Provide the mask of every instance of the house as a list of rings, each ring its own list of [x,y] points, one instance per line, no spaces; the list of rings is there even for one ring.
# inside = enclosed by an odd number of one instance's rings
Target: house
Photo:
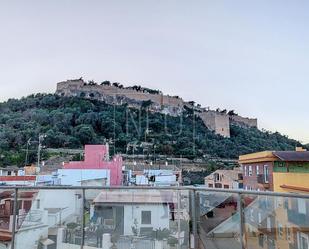
[[[232,170],[217,170],[206,177],[205,178],[205,185],[210,188],[214,188],[233,189],[240,189],[244,186],[243,185],[242,179],[243,181],[242,171],[240,168],[236,168]]]
[[[166,170],[145,170],[142,172],[134,172],[131,178],[130,179],[130,184],[149,186],[179,186],[178,178],[177,177],[173,172],[174,171]]]
[[[47,225],[46,226],[47,216],[45,210],[39,210],[36,205],[33,205],[34,201],[38,195],[38,191],[20,191],[18,197],[18,205],[15,229],[16,233],[15,238],[15,248],[21,249],[24,248],[33,248],[35,241],[32,239],[36,237],[40,238],[41,234],[47,236],[48,232]],[[10,247],[12,241],[13,227],[13,223],[14,191],[2,191],[0,194],[1,199],[0,208],[0,247],[4,245],[8,248]],[[29,245],[32,247],[26,247]]]
[[[99,195],[94,200],[91,209],[91,218],[93,222],[102,224],[104,229],[104,233],[116,233],[122,235],[134,235],[135,233],[139,235],[148,234],[156,230],[169,229],[170,220],[175,219],[174,215],[174,211],[176,208],[177,199],[175,192],[169,191],[123,191],[101,191]]]
[[[309,200],[304,198],[275,197],[259,196],[247,196],[247,201],[250,200],[250,204],[247,204],[245,212],[247,239],[247,247],[252,248],[308,248],[309,242],[309,235],[308,231],[309,223]],[[248,190],[265,190],[278,192],[301,193],[309,193],[309,187],[308,179],[309,173],[309,152],[301,148],[297,148],[296,151],[267,151],[240,156],[239,161],[243,167],[244,175],[244,184]]]
[[[17,176],[22,174],[20,168],[16,166],[9,166],[7,167],[1,167],[0,170],[0,177],[3,176]]]
[[[18,190],[18,201],[15,231],[15,249],[34,248],[43,248],[41,249],[57,248],[52,246],[57,244],[58,229],[71,223],[81,223],[82,207],[82,202],[81,191],[77,190],[32,190]],[[0,191],[0,248],[11,248],[14,219],[13,220],[14,195],[14,191]]]
[[[266,151],[239,156],[239,162],[243,169],[244,183],[244,188],[248,190],[264,190],[280,192],[297,192],[301,191],[305,192],[309,191],[309,183],[308,179],[309,167],[309,152],[298,147],[296,151]]]
[[[182,177],[182,171],[173,165],[163,165],[165,166],[158,165],[146,164],[140,163],[135,165],[131,165],[126,162],[124,173],[124,185],[134,185],[157,186],[179,186],[183,184]]]
[[[76,161],[68,162],[63,164],[63,170],[80,170],[80,172],[84,172],[96,170],[110,170],[110,185],[113,186],[122,185],[122,166],[123,164],[122,157],[116,154],[110,161],[109,154],[109,145],[85,145],[84,161]]]

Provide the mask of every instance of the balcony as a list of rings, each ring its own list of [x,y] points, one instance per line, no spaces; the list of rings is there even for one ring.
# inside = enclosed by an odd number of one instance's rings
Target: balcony
[[[124,249],[128,248],[141,249],[213,249],[217,248],[226,249],[258,248],[261,244],[273,248],[286,232],[282,230],[284,225],[285,229],[291,228],[289,238],[297,238],[297,233],[308,234],[309,223],[303,221],[309,217],[300,216],[287,209],[285,201],[297,201],[297,198],[309,198],[303,195],[231,190],[188,187],[163,187],[159,188],[151,187],[146,188],[136,187],[53,187],[5,188],[0,187],[0,192],[9,192],[13,200],[13,213],[8,220],[5,216],[0,217],[0,248],[5,246],[14,249],[77,249],[81,248],[90,249],[100,248],[109,249]],[[6,201],[0,198],[0,206],[4,211]],[[297,249],[297,240],[293,240]],[[27,212],[20,212],[26,208]]]
[[[265,175],[261,174],[257,175],[257,180],[258,184],[264,185],[262,186],[267,189],[270,187],[269,181],[266,181],[265,179]]]

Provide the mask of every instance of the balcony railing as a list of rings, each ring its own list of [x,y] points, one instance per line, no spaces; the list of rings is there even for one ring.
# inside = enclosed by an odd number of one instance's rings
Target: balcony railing
[[[0,192],[10,192],[14,199],[14,214],[10,220],[0,220],[0,249],[5,245],[13,249],[39,249],[43,248],[68,249],[93,249],[97,248],[112,249],[141,249],[210,249],[214,248],[231,249],[259,248],[262,244],[265,248],[289,247],[292,237],[294,248],[303,248],[309,235],[309,224],[303,221],[309,218],[309,201],[309,195],[303,195],[284,193],[263,192],[187,187],[90,187],[18,187],[6,188],[0,187]],[[291,212],[288,208],[288,204],[298,203],[301,214]],[[24,214],[18,214],[17,210],[22,206],[30,210]],[[6,227],[10,227],[9,231],[1,230],[1,224]]]

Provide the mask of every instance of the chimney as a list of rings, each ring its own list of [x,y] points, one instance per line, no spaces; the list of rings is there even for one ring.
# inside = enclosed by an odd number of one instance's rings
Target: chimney
[[[302,147],[296,147],[295,151],[298,152],[303,152],[308,151]]]

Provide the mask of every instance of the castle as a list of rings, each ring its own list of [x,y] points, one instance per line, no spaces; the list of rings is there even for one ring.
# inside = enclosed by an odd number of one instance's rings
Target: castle
[[[93,82],[86,83],[81,77],[80,79],[70,80],[57,83],[57,87],[56,94],[63,96],[75,96],[85,98],[96,99],[111,104],[121,105],[122,104],[126,104],[130,107],[139,108],[146,103],[149,107],[151,111],[164,113],[174,116],[180,115],[183,111],[185,107],[193,108],[197,110],[196,112],[203,121],[207,128],[224,137],[230,137],[230,125],[235,124],[244,127],[257,127],[257,119],[245,118],[233,113],[228,113],[225,111],[216,110],[216,111],[194,106],[194,103],[190,102],[185,102],[181,97],[165,95],[162,92],[138,86],[130,87],[124,87],[117,83],[111,84],[108,82],[104,82],[100,85]]]

